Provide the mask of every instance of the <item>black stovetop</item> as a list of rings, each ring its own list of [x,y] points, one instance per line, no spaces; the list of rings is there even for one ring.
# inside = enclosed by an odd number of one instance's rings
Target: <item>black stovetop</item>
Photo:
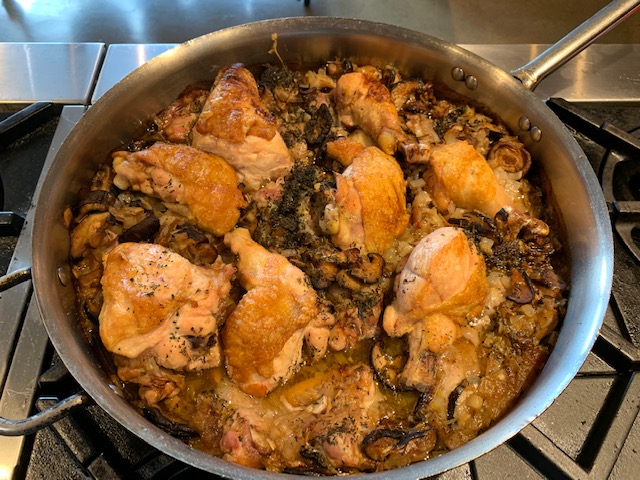
[[[589,127],[596,132],[584,133],[584,123],[568,115],[565,120],[597,173],[613,179],[614,185],[604,187],[613,222],[616,227],[613,293],[603,326],[593,349],[577,376],[546,412],[505,444],[469,463],[441,475],[441,479],[574,478],[632,478],[636,476],[637,452],[640,447],[640,348],[640,264],[622,241],[623,235],[629,237],[637,249],[640,244],[640,211],[629,210],[640,200],[640,150],[635,154],[618,145],[614,151],[598,143],[611,136],[609,123],[640,139],[640,104],[578,104],[579,110],[597,121]],[[44,478],[141,478],[213,478],[208,475],[169,457],[143,442],[94,405],[74,412],[55,424],[23,439],[15,461],[6,471],[13,469],[13,478],[39,479]],[[36,182],[58,125],[65,116],[65,110],[54,107],[39,118],[33,128],[0,145],[0,173],[4,186],[4,224],[0,223],[0,265],[3,273],[7,270],[21,225],[31,205]],[[41,353],[42,365],[31,411],[40,411],[80,389],[58,359],[52,347],[44,342]],[[9,364],[0,371],[0,385],[3,395],[0,401],[0,414],[8,388]],[[38,312],[27,301],[23,310],[23,326]],[[19,331],[13,342],[17,351]]]

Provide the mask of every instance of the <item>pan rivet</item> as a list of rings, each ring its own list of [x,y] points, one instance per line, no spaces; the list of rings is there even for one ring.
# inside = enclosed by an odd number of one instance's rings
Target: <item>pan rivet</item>
[[[451,72],[452,78],[457,81],[463,81],[465,78],[465,74],[463,69],[459,67],[454,67]]]
[[[530,136],[533,141],[538,142],[541,140],[542,132],[537,126],[533,126],[530,131]]]
[[[465,78],[465,84],[470,90],[474,90],[476,89],[478,85],[478,81],[476,77],[472,75],[470,75]]]
[[[531,123],[528,117],[524,115],[519,118],[518,124],[521,130],[528,131],[531,127]]]
[[[69,281],[69,274],[66,268],[64,267],[59,267],[57,270],[57,276],[61,284],[66,287],[68,285]]]

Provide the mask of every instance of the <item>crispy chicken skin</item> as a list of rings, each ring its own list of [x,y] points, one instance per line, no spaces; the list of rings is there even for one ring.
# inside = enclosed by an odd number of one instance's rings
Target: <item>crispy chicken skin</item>
[[[210,267],[195,266],[179,255],[160,245],[137,243],[122,243],[111,250],[104,258],[104,274],[101,281],[104,295],[104,302],[99,317],[101,339],[107,350],[124,357],[133,358],[150,352],[159,366],[175,370],[197,370],[221,365],[221,351],[218,339],[218,327],[221,314],[220,309],[231,288],[230,278],[234,271],[233,267],[218,260]]]
[[[411,331],[414,323],[422,320],[432,313],[443,313],[448,315],[461,316],[478,314],[485,300],[488,289],[484,260],[467,238],[462,230],[452,227],[443,227],[424,237],[413,249],[403,269],[397,277],[395,283],[396,297],[385,310],[383,318],[383,327],[390,336],[401,336]]]
[[[161,199],[168,203],[186,207],[186,216],[203,229],[217,235],[223,235],[234,227],[240,216],[240,209],[247,205],[238,186],[238,178],[232,167],[223,159],[215,155],[184,145],[157,142],[147,149],[135,152],[120,151],[113,153],[113,167],[116,174],[114,182],[119,188],[125,189],[130,188]]]
[[[376,79],[362,72],[353,72],[341,76],[337,83],[335,91],[336,103],[340,120],[345,126],[350,127],[358,126],[376,141],[379,147],[386,153],[392,155],[398,149],[400,145],[408,142],[408,138],[402,129],[398,112],[393,103],[391,95],[387,88]]]
[[[325,217],[337,217],[338,227],[332,238],[333,244],[342,249],[364,246],[371,253],[382,253],[391,245],[397,236],[404,231],[408,223],[409,215],[406,210],[405,183],[403,172],[393,157],[386,154],[376,147],[368,147],[358,153],[349,167],[341,174],[335,174],[337,187],[335,203],[329,204],[325,210]]]
[[[252,191],[258,190],[263,182],[276,179],[287,174],[294,165],[286,145],[277,128],[277,122],[261,100],[254,77],[241,63],[221,69],[192,133],[192,145],[197,148],[220,155],[235,168],[242,182]]]
[[[303,343],[306,338],[311,349],[321,356],[326,349],[328,338],[327,326],[332,320],[330,315],[320,311],[316,294],[302,271],[290,263],[284,256],[270,252],[252,240],[247,229],[239,228],[225,235],[225,242],[239,258],[238,265],[240,283],[247,291],[225,323],[222,333],[227,372],[243,391],[251,395],[262,397],[292,376],[301,364]]]
[[[485,159],[474,147],[465,141],[457,141],[453,143],[443,145],[432,152],[430,158],[431,169],[426,175],[427,185],[439,210],[446,213],[456,207],[478,210],[491,218],[501,209],[505,207],[513,207],[513,201],[508,196]]]

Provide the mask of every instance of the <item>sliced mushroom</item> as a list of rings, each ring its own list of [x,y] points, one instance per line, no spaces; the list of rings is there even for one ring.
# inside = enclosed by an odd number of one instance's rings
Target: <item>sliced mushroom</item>
[[[464,389],[460,384],[450,393],[448,400],[447,411],[447,419],[450,420],[454,419],[456,405],[459,398]]]
[[[364,286],[362,282],[358,279],[352,275],[346,270],[340,270],[337,275],[336,278],[337,283],[344,288],[351,291],[358,291]]]
[[[120,235],[119,240],[120,243],[131,242],[140,242],[147,241],[153,238],[160,228],[160,221],[156,216],[150,215],[130,228],[126,230]]]
[[[404,385],[399,382],[399,376],[404,368],[408,358],[408,347],[406,342],[403,337],[389,337],[385,335],[379,339],[374,345],[371,351],[371,364],[378,380],[393,391],[404,390]]]
[[[549,226],[542,220],[527,215],[523,215],[510,208],[504,208],[496,213],[494,220],[496,227],[506,241],[513,240],[519,237],[528,237],[532,238],[549,236],[550,230]]]
[[[530,278],[522,269],[513,269],[511,276],[511,290],[507,298],[518,304],[527,304],[532,302],[535,297],[535,292]]]
[[[310,264],[305,270],[312,282],[314,288],[322,290],[329,288],[334,282],[351,291],[361,290],[367,284],[376,283],[382,275],[384,267],[384,260],[380,255],[372,254],[365,256],[360,254],[359,249],[354,248],[328,254],[311,254],[306,257]]]
[[[309,275],[314,289],[321,290],[327,289],[330,285],[336,281],[336,278],[339,271],[337,264],[327,261],[322,261],[313,269]]]
[[[199,437],[199,433],[195,430],[187,425],[175,422],[169,419],[162,414],[158,408],[144,408],[143,413],[144,417],[158,427],[174,437],[183,439]]]
[[[106,212],[110,207],[114,205],[116,198],[111,192],[104,190],[93,190],[83,197],[78,206],[78,213],[77,218],[81,218],[89,213]]]
[[[435,448],[437,436],[434,429],[425,425],[405,430],[395,429],[377,429],[369,433],[363,441],[362,448],[365,454],[370,458],[384,463],[385,468],[396,468],[428,457],[431,451]]]
[[[565,290],[567,287],[567,283],[550,267],[546,267],[537,272],[537,280],[547,287],[552,289],[554,291],[559,292]]]
[[[495,238],[497,235],[497,229],[494,223],[490,218],[478,211],[470,211],[465,212],[464,216],[459,218],[451,218],[447,221],[453,225],[456,225],[474,235],[478,235],[490,238]]]
[[[74,228],[71,234],[71,243],[70,254],[73,259],[78,259],[84,257],[90,250],[109,245],[118,237],[109,227],[113,224],[113,218],[109,212],[102,212],[100,213],[94,213],[87,216]]]
[[[516,137],[504,136],[494,143],[488,154],[488,164],[493,169],[500,168],[509,173],[513,173],[520,172],[522,176],[526,175],[531,165],[531,156],[522,143]]]

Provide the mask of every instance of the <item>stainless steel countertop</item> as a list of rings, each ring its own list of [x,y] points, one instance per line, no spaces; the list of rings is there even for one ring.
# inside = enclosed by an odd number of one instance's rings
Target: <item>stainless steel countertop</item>
[[[0,103],[31,103],[38,100],[44,100],[68,104],[87,104],[106,48],[103,43],[0,43]]]
[[[538,0],[532,1],[490,0],[308,0],[221,0],[196,2],[191,0],[162,0],[129,2],[66,0],[61,8],[61,2],[52,0],[27,1],[21,0],[4,0],[0,9],[0,42],[101,42],[108,44],[141,43],[180,43],[204,34],[224,28],[260,20],[301,16],[327,16],[360,19],[390,24],[428,34],[449,42],[459,44],[552,44],[607,4],[611,0]],[[599,42],[617,44],[640,44],[640,14],[636,14],[603,36]]]
[[[140,65],[177,44],[116,44],[107,46],[99,43],[0,43],[0,104],[26,104],[38,101],[50,101],[67,104],[91,104],[122,78]],[[585,101],[640,102],[640,44],[594,44],[547,78],[543,80],[535,92],[542,99],[555,96],[571,101]],[[504,45],[500,44],[482,45],[460,45],[508,71],[525,64],[545,49],[548,45]]]

